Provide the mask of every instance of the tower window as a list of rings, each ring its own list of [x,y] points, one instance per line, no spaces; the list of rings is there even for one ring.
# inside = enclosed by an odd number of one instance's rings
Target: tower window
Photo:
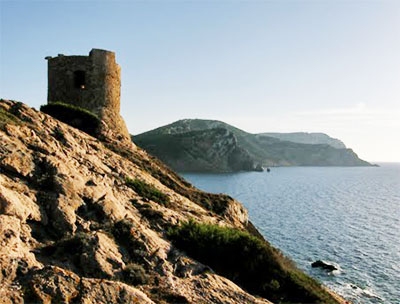
[[[79,70],[74,72],[74,84],[75,88],[81,89],[85,89],[86,83],[86,75],[85,71],[84,71]]]

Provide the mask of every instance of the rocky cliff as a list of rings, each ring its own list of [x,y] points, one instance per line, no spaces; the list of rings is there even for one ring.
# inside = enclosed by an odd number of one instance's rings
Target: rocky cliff
[[[233,138],[237,150],[241,152],[240,157],[230,159],[230,171],[253,170],[256,165],[260,164],[267,167],[272,166],[371,166],[368,162],[361,160],[351,149],[347,149],[342,142],[320,133],[297,133],[281,134],[273,133],[269,136],[266,136],[271,133],[251,134],[235,127],[219,121],[194,119],[185,119],[132,137],[134,142],[152,154],[164,161],[174,169],[181,171],[193,171],[226,172],[210,162],[214,159],[204,157],[210,147],[221,149],[225,145],[213,145],[215,130],[223,130]],[[173,142],[173,149],[168,148],[168,142]],[[185,151],[190,151],[190,159],[185,155]],[[220,161],[225,157],[220,157],[217,163],[224,163]],[[193,170],[200,166],[203,170]],[[252,163],[253,165],[242,165]]]
[[[133,145],[119,145],[102,142],[45,114],[13,101],[1,100],[0,105],[0,303],[271,303],[267,300],[291,302],[337,303],[343,301],[327,292],[319,284],[296,269],[281,253],[266,242],[248,220],[247,212],[240,203],[227,196],[209,194],[197,190],[157,160]],[[207,236],[208,246],[190,255],[191,249],[175,240],[184,240],[195,247],[202,245],[201,241],[192,242],[190,237],[202,234],[200,228],[185,238],[180,238],[183,227],[204,227],[224,237],[217,239]],[[226,269],[215,266],[198,252],[210,254],[219,265],[238,254],[244,254]],[[217,244],[239,244],[238,249],[222,256],[216,256]],[[257,280],[251,286],[244,279],[244,272]],[[246,256],[257,255],[250,264],[243,264]]]

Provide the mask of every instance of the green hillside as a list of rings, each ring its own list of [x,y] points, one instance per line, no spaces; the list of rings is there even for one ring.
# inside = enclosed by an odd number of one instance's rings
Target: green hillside
[[[264,133],[260,134],[251,134],[220,121],[193,119],[185,119],[173,123],[133,137],[133,141],[138,145],[159,158],[176,170],[181,171],[208,172],[224,172],[246,170],[251,170],[258,164],[264,166],[371,166],[368,162],[362,160],[350,149],[333,147],[333,145],[339,146],[344,145],[341,141],[331,138],[327,134],[318,133],[318,136],[308,136],[303,133],[292,133],[287,136],[282,135],[281,138],[289,138],[301,140],[313,140],[313,144],[296,142],[280,139],[276,136],[268,136]]]

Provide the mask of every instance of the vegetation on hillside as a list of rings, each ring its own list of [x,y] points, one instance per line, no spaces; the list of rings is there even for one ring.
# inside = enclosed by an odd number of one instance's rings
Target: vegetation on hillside
[[[146,199],[151,200],[163,205],[167,206],[170,202],[168,195],[165,194],[153,186],[139,179],[136,179],[126,178],[126,185],[134,190],[137,194]]]
[[[11,123],[12,124],[17,124],[19,120],[13,115],[8,112],[7,112],[0,108],[0,128],[3,128],[7,124]]]
[[[18,102],[15,106],[10,109],[10,111],[6,111],[5,109],[1,108],[0,109],[0,129],[4,130],[4,126],[7,124],[20,124],[23,122],[18,117],[14,115],[14,112],[18,111],[18,105],[23,105],[19,103]],[[4,100],[2,99],[0,99],[0,102]]]
[[[143,154],[140,153],[140,148],[137,150],[130,150],[119,147],[115,145],[106,143],[107,148],[120,155],[150,174],[164,185],[174,191],[206,209],[220,215],[223,214],[229,204],[233,199],[229,196],[225,194],[220,194],[208,193],[197,189],[175,172],[154,156],[143,157]]]
[[[296,269],[280,252],[269,245],[250,222],[242,225],[245,215],[240,212],[241,206],[227,195],[205,193],[194,187],[156,158],[149,156],[140,149],[108,142],[101,142],[81,135],[67,126],[54,121],[20,103],[4,102],[1,106],[0,120],[23,124],[23,127],[10,126],[2,135],[5,139],[0,165],[5,190],[3,228],[7,228],[2,239],[5,244],[21,243],[15,259],[2,259],[2,269],[10,270],[3,273],[8,294],[13,296],[12,302],[38,302],[45,301],[78,303],[92,300],[101,303],[131,303],[140,290],[157,303],[200,303],[203,296],[209,304],[218,296],[222,302],[253,303],[258,302],[251,294],[259,295],[277,302],[298,302],[331,303],[332,299],[321,288],[319,284]],[[177,218],[187,219],[190,213],[200,221],[225,222],[242,230],[189,221],[177,226],[171,211],[156,205],[155,203],[182,213]],[[248,294],[210,272],[210,268],[200,264],[189,257],[194,258],[245,288]],[[210,211],[205,213],[189,203],[181,204],[172,190]],[[118,152],[123,158],[114,158],[108,149]],[[17,176],[13,173],[27,168],[28,172]],[[159,182],[147,182],[150,173]],[[160,182],[170,189],[164,193]],[[67,117],[76,110],[73,106],[69,114],[61,113]],[[133,286],[142,285],[132,289],[121,281]],[[15,289],[13,283],[22,288]],[[124,172],[131,172],[130,178]],[[238,209],[238,217],[233,213]],[[175,246],[167,244],[171,240]],[[186,255],[176,248],[186,251]]]
[[[335,140],[324,134],[324,141],[320,140],[316,140],[314,144],[308,143],[303,143],[288,141],[285,136],[281,139],[261,134],[251,134],[222,122],[209,120],[186,119],[134,136],[133,141],[138,145],[152,154],[164,161],[174,169],[180,171],[187,171],[186,168],[195,168],[200,166],[207,169],[208,163],[204,162],[204,152],[199,153],[193,149],[193,145],[203,147],[206,139],[208,145],[212,147],[211,136],[217,129],[224,130],[232,135],[236,141],[237,147],[245,152],[250,160],[254,163],[258,163],[267,166],[369,166],[369,163],[360,159],[351,149],[339,148],[327,144],[326,137],[337,144],[339,140]],[[173,149],[169,148],[167,143],[173,139]],[[194,144],[189,139],[196,137]],[[191,158],[186,157],[189,150]],[[197,135],[202,133],[202,138]],[[208,162],[214,160],[211,157]],[[198,172],[202,170],[191,170]],[[211,172],[214,170],[205,170]]]
[[[96,137],[101,124],[100,119],[96,115],[89,111],[83,108],[69,104],[64,103],[60,102],[54,102],[49,104],[40,106],[40,110],[43,112],[50,115],[59,120],[83,131],[88,134]]]
[[[250,292],[269,299],[278,303],[337,303],[332,297],[320,284],[297,269],[291,261],[267,242],[246,232],[233,228],[195,222],[191,220],[168,230],[168,236],[176,246],[192,257],[209,266],[216,272],[232,280]]]
[[[153,133],[149,136],[145,135],[132,138],[137,145],[144,147],[150,153],[158,157],[175,170],[181,172],[223,172],[252,171],[254,167],[253,161],[249,154],[243,149],[238,146],[234,134],[223,128],[215,128],[213,129],[189,131],[184,133],[164,134]]]

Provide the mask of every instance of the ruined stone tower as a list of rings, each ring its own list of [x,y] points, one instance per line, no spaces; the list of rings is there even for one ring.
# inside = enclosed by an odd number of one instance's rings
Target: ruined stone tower
[[[88,110],[98,116],[108,128],[103,127],[102,133],[113,133],[119,137],[123,137],[129,140],[129,134],[124,121],[120,115],[120,89],[121,85],[120,74],[120,67],[115,60],[115,53],[109,51],[97,49],[92,49],[88,56],[67,56],[60,54],[56,57],[45,57],[48,61],[48,103],[57,102],[61,102],[71,104]]]

